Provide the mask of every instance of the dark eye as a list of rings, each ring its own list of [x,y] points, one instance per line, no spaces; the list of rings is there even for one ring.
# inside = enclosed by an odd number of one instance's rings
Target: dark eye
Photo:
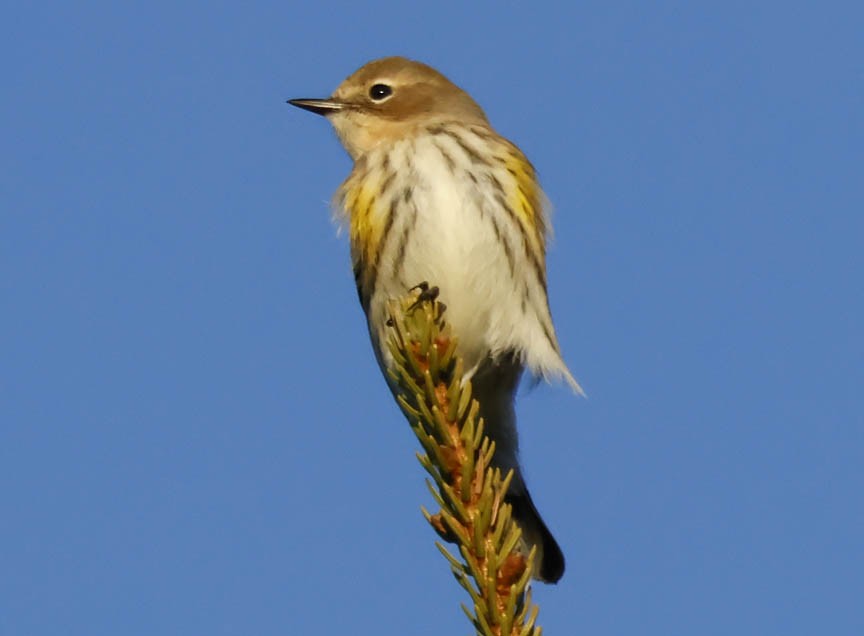
[[[385,99],[390,96],[393,92],[392,88],[388,85],[384,84],[375,84],[370,88],[369,94],[370,98],[374,101],[380,101]]]

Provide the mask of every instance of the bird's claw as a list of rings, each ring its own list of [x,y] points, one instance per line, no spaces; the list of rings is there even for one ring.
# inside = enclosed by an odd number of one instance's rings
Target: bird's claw
[[[426,280],[408,290],[413,291],[420,290],[415,301],[408,309],[408,311],[413,311],[426,302],[432,303],[438,298],[440,291],[437,286],[430,286]]]

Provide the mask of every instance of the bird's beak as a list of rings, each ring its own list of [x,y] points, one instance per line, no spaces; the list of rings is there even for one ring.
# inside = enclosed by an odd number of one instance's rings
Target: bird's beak
[[[332,114],[345,108],[346,104],[330,98],[325,99],[289,99],[287,103],[320,115],[326,116]]]

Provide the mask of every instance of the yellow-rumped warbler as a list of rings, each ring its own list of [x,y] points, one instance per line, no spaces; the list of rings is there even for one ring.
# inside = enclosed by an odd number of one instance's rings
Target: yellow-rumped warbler
[[[290,99],[293,105],[328,117],[355,164],[336,196],[349,229],[355,280],[377,358],[383,370],[391,361],[386,345],[387,303],[425,280],[438,286],[486,424],[486,430],[496,444],[495,464],[515,472],[507,497],[527,543],[538,547],[536,578],[550,583],[561,579],[565,557],[532,502],[519,468],[514,396],[523,369],[546,380],[561,378],[582,392],[561,357],[548,306],[545,267],[545,240],[548,226],[543,197],[532,165],[518,148],[493,130],[482,110],[469,95],[431,67],[396,56],[370,62],[348,77],[328,99]]]

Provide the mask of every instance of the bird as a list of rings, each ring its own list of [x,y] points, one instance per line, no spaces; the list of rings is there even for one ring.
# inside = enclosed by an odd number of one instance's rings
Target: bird
[[[386,57],[369,62],[348,76],[328,98],[287,100],[292,105],[327,118],[353,162],[353,168],[333,199],[337,215],[348,228],[354,277],[376,357],[385,377],[393,361],[387,346],[388,302],[402,298],[420,282],[433,281],[443,302],[487,430],[496,447],[493,463],[505,473],[512,469],[514,475],[505,499],[522,531],[524,550],[536,547],[534,579],[555,584],[566,569],[564,554],[531,499],[519,461],[515,406],[516,391],[525,370],[537,381],[564,381],[579,395],[583,391],[563,360],[549,308],[546,276],[547,202],[532,164],[517,146],[496,132],[473,97],[429,65],[402,57]]]

